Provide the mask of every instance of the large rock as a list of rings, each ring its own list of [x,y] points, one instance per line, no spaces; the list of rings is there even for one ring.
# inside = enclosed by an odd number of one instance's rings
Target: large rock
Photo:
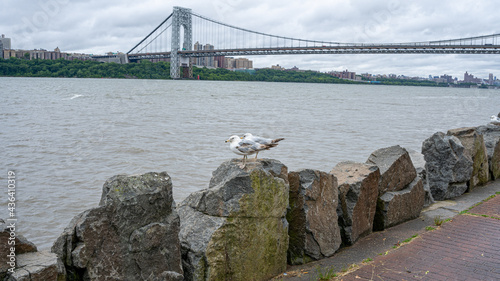
[[[448,136],[441,132],[437,132],[429,138],[424,141],[422,147],[422,153],[425,159],[426,175],[427,183],[435,200],[444,200],[456,197],[462,195],[467,189],[467,183],[470,179],[472,174],[472,160],[466,153],[464,148],[459,139],[454,136]]]
[[[424,207],[426,207],[436,202],[434,200],[428,184],[427,183],[426,177],[425,162],[426,164],[424,157],[422,153],[414,150],[408,150],[409,153],[414,166],[417,172],[417,176],[421,178],[422,180],[423,186],[425,193]]]
[[[338,204],[338,189],[337,180],[334,175],[319,171],[308,169],[289,173],[288,177],[290,185],[290,209],[286,216],[289,223],[289,235],[290,239],[288,253],[288,262],[291,264],[301,264],[327,257],[332,256],[339,247],[342,241],[338,224],[337,210]]]
[[[379,169],[377,166],[359,163],[347,162],[341,162],[335,166],[330,173],[334,174],[338,181],[339,187],[339,205],[338,209],[339,219],[339,223],[343,243],[347,245],[351,245],[359,238],[367,234],[371,233],[373,226],[373,220],[375,215],[380,175]]]
[[[66,274],[64,265],[55,253],[45,252],[30,252],[17,256],[17,267],[14,273],[9,276],[5,281],[62,281],[66,280]]]
[[[491,179],[495,180],[500,178],[500,126],[489,124],[486,126],[481,126],[477,128],[477,132],[483,135],[485,144],[487,150],[490,173]]]
[[[447,133],[447,135],[453,135],[459,139],[466,150],[466,154],[472,159],[473,163],[473,168],[471,177],[468,184],[470,190],[474,189],[477,186],[484,185],[489,181],[490,177],[487,150],[484,142],[483,135],[479,134],[473,126],[468,128],[462,128],[450,130]]]
[[[400,191],[388,192],[378,198],[377,205],[377,211],[374,220],[374,230],[382,230],[390,227],[418,217],[424,205],[425,197],[425,193],[422,181],[419,177],[416,177],[414,181],[406,188]]]
[[[387,192],[401,190],[405,188],[414,180],[417,175],[409,154],[407,150],[398,145],[386,148],[382,148],[375,151],[370,155],[366,163],[378,166],[381,174],[379,188],[379,196],[381,196]]]
[[[287,167],[277,160],[261,159],[255,162],[247,163],[244,169],[240,168],[240,159],[225,162],[214,172],[208,189],[193,193],[184,200],[178,208],[181,221],[180,237],[182,248],[183,263],[186,280],[266,280],[286,270],[286,253],[288,246],[288,224],[285,218],[288,203],[289,191]]]
[[[170,177],[166,172],[158,173],[151,172],[146,174],[135,176],[118,175],[111,178],[105,182],[99,207],[88,210],[76,216],[53,245],[52,251],[60,257],[65,265],[69,280],[183,280],[179,237],[179,218],[174,208],[175,204],[172,195],[172,185]]]

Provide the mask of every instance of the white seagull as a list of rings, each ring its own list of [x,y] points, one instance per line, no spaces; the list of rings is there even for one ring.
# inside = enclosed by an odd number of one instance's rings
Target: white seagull
[[[279,138],[275,139],[259,137],[260,136],[255,136],[250,133],[247,133],[243,135],[242,139],[252,141],[260,144],[267,145],[274,145],[271,147],[277,146],[279,141],[284,140],[284,138]],[[260,151],[257,151],[256,154],[255,159],[257,159],[258,153]]]
[[[496,125],[500,125],[500,118],[494,115],[493,114],[490,118],[490,123]]]
[[[261,150],[266,150],[272,148],[278,144],[261,144],[254,141],[242,139],[238,135],[234,135],[224,142],[229,142],[231,151],[239,155],[243,155],[243,167],[245,166],[246,158],[247,160],[247,155],[251,155]]]

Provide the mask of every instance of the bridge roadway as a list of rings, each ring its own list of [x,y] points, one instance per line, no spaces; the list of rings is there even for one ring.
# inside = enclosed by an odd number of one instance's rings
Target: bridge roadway
[[[185,50],[177,52],[184,57],[199,57],[222,56],[239,56],[262,55],[283,55],[306,54],[500,54],[500,45],[405,45],[404,44],[398,45],[385,45],[362,44],[358,45],[319,46],[309,47],[292,47],[258,48],[218,49],[220,50]],[[128,58],[133,61],[137,60],[146,59],[170,58],[172,52],[160,52],[154,53],[128,54]]]

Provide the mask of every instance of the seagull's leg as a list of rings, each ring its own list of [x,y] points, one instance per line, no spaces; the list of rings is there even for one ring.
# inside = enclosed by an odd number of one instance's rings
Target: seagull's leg
[[[246,161],[245,160],[247,159],[247,155],[245,155],[243,156],[242,165],[241,163],[240,168],[244,168],[246,164]]]
[[[254,159],[255,160],[257,160],[257,158],[259,151],[258,152],[257,150],[256,155]]]

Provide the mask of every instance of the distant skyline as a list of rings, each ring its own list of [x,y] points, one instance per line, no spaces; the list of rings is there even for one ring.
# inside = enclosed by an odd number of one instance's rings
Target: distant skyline
[[[103,1],[87,0],[41,0],[37,1],[19,0],[4,0],[0,12],[0,33],[12,39],[12,49],[42,49],[52,50],[58,47],[63,51],[102,54],[109,52],[126,52],[151,31],[172,12],[173,5],[191,8],[194,12],[222,22],[256,31],[283,36],[314,40],[361,43],[396,43],[451,39],[500,33],[500,24],[496,18],[500,4],[492,0],[472,1],[458,0],[432,1],[428,0],[412,1],[394,0],[310,1],[216,0],[212,1],[190,0],[146,0],[142,1],[118,0]],[[462,79],[466,71],[477,77],[487,78],[490,73],[500,76],[500,61],[496,55],[400,55],[311,55],[249,56],[256,68],[267,67],[278,64],[286,68],[295,67],[323,71],[341,71],[347,69],[360,73],[385,74],[398,74],[423,77],[447,74]]]

